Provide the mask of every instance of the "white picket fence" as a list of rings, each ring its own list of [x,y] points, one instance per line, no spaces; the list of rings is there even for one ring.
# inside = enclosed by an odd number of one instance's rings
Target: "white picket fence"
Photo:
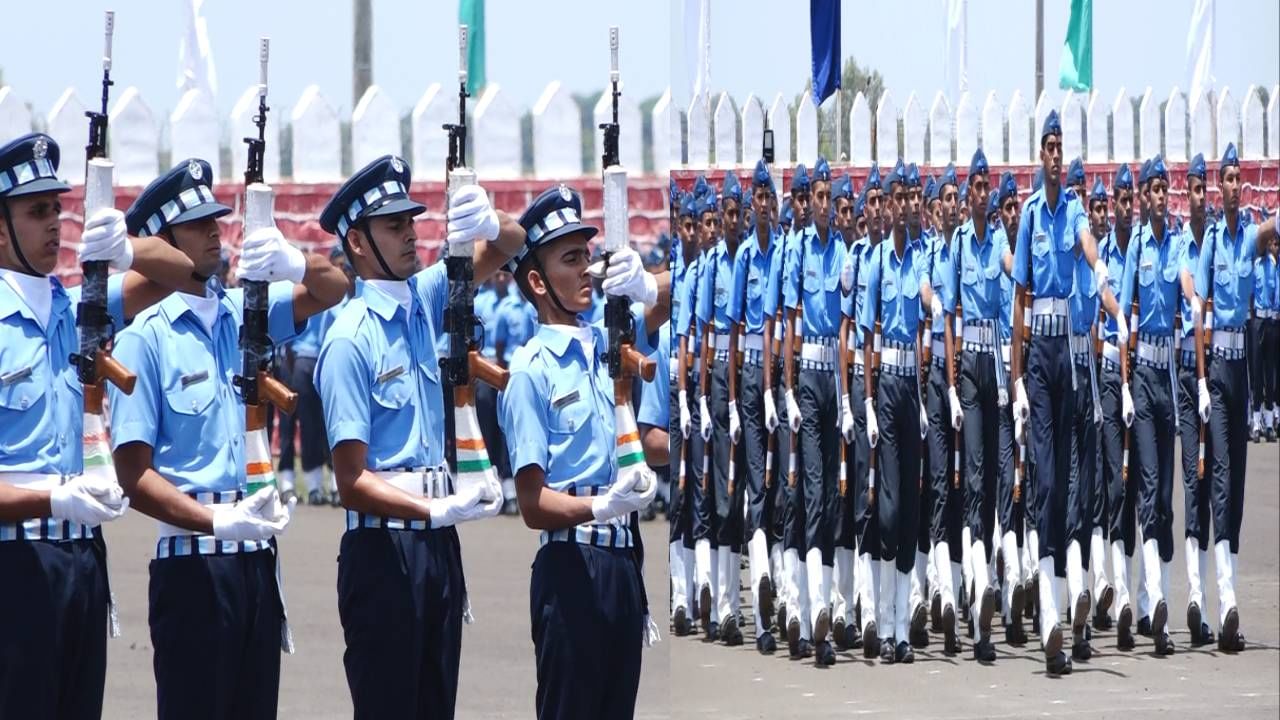
[[[118,91],[109,112],[109,145],[120,185],[146,185],[160,172],[162,127],[167,129],[169,155],[175,160],[197,155],[210,161],[217,177],[230,178],[244,165],[246,146],[240,139],[257,133],[252,123],[257,107],[256,86],[248,87],[238,99],[229,118],[220,118],[212,98],[198,90],[187,91],[167,118],[157,116],[135,86]],[[290,108],[278,100],[268,118],[264,175],[268,182],[328,183],[342,181],[342,119],[317,85],[310,85]],[[490,83],[470,105],[470,131],[474,151],[469,159],[481,178],[508,179],[522,177],[523,142],[520,122],[525,110],[511,101],[498,83]],[[534,179],[565,179],[583,176],[581,115],[576,102],[557,80],[548,84],[532,110]],[[68,88],[48,112],[38,119],[11,87],[0,87],[0,143],[39,128],[57,139],[61,150],[61,175],[74,184],[83,183],[86,133],[85,107],[74,88]],[[667,175],[670,148],[680,148],[679,123],[672,120],[671,92],[667,90],[651,110],[652,142],[642,143],[642,116],[636,97],[623,92],[619,107],[621,161],[635,174],[641,174],[647,157],[656,176]],[[351,167],[356,168],[385,153],[401,154],[401,107],[375,84],[360,99],[350,117]],[[411,164],[423,168],[442,168],[447,150],[447,137],[440,126],[457,118],[456,88],[431,84],[411,110]],[[280,153],[281,128],[286,123],[291,127],[292,178],[281,178]],[[611,116],[611,98],[606,92],[594,109],[591,130],[600,144],[598,125]],[[219,150],[229,146],[232,168],[220,168]],[[598,150],[586,167],[598,173]]]
[[[1136,114],[1137,143],[1134,139],[1135,115],[1128,90],[1121,88],[1110,103],[1097,92],[1087,94],[1067,93],[1058,103],[1043,91],[1033,109],[1019,90],[1005,102],[992,90],[983,99],[964,92],[953,109],[942,91],[931,100],[913,91],[902,101],[895,90],[887,88],[874,109],[860,91],[841,120],[849,138],[842,151],[854,166],[893,163],[897,158],[937,166],[953,161],[964,165],[981,146],[992,162],[1018,165],[1038,162],[1036,138],[1044,117],[1054,108],[1062,117],[1064,156],[1091,162],[1130,162],[1162,153],[1169,162],[1182,162],[1201,152],[1207,160],[1220,157],[1228,143],[1235,142],[1245,160],[1280,158],[1280,85],[1271,88],[1265,109],[1252,84],[1240,97],[1228,86],[1213,94],[1190,98],[1176,86],[1161,97],[1147,86]],[[753,165],[760,154],[764,118],[775,133],[776,163],[814,163],[818,154],[818,109],[807,92],[794,109],[780,92],[770,102],[751,93],[738,111],[728,92],[696,95],[672,122],[673,167],[729,168]],[[1160,107],[1164,98],[1169,99],[1162,113]]]

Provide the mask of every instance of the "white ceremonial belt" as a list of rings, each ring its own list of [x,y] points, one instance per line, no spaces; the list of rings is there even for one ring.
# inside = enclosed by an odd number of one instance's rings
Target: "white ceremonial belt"
[[[158,539],[163,539],[169,537],[200,535],[205,535],[205,533],[166,523],[162,521],[158,521]],[[235,505],[235,502],[227,502],[225,503],[212,503],[214,504],[201,503],[216,513],[218,509]]]
[[[946,352],[946,344],[944,339],[940,338],[934,338],[932,341],[931,348],[932,356],[935,360],[940,359],[945,360]]]
[[[981,345],[994,348],[996,341],[996,337],[995,328],[991,325],[967,325],[963,328],[962,335],[963,342]]]
[[[448,474],[440,468],[425,467],[405,470],[372,471],[374,475],[383,481],[415,497],[421,497],[430,498],[443,497],[449,494],[447,484]]]
[[[1106,342],[1103,346],[1102,355],[1104,359],[1118,366],[1120,363],[1120,354],[1118,346],[1114,343],[1110,342]]]
[[[914,367],[917,363],[915,349],[884,348],[881,352],[881,364],[893,367],[904,368]]]
[[[1255,312],[1258,319],[1274,319],[1280,316],[1280,311],[1269,309],[1257,309]]]
[[[1170,360],[1170,347],[1167,345],[1156,345],[1139,342],[1137,349],[1137,358],[1148,363],[1162,367],[1167,366]]]
[[[835,348],[827,345],[804,342],[801,346],[801,359],[805,361],[830,364],[835,362]]]
[[[1215,330],[1212,334],[1212,346],[1217,349],[1226,350],[1243,350],[1245,346],[1245,334],[1243,330],[1232,330]]]
[[[865,367],[865,358],[864,354],[861,349],[849,348],[856,351],[852,353],[854,358],[854,365],[861,367]]]
[[[1067,317],[1069,310],[1069,306],[1067,298],[1035,298],[1032,303],[1031,311],[1033,315],[1046,315]]]
[[[742,336],[741,345],[742,348],[749,351],[763,351],[763,337],[759,334],[750,334]]]
[[[0,472],[0,483],[32,490],[50,490],[62,484],[63,476],[59,474],[49,474],[18,472]]]
[[[1092,337],[1088,335],[1083,335],[1073,334],[1070,338],[1070,350],[1073,355],[1091,354]]]
[[[1008,364],[1011,362],[1011,357],[1012,349],[1011,345],[1007,344],[1002,344],[1000,352],[1003,363]]]
[[[730,335],[726,334],[714,334],[714,349],[717,351],[725,351],[729,349]]]

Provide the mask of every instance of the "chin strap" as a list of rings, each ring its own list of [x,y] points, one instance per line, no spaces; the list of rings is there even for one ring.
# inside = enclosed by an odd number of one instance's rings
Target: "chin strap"
[[[22,250],[12,219],[12,214],[6,199],[0,199],[0,204],[3,208],[8,233],[11,239],[11,244],[19,261],[24,268],[27,274],[38,277],[42,277],[45,275],[36,271],[29,262]]]
[[[577,314],[570,311],[564,306],[559,297],[547,278],[547,274],[534,248],[530,248],[528,252],[528,257],[532,261],[534,268],[543,278],[549,296],[559,311],[570,317],[576,317]]]
[[[407,278],[402,278],[391,271],[372,236],[371,230],[367,220],[362,219],[356,227],[364,234],[373,253],[375,258],[388,279],[398,281],[403,281]]]

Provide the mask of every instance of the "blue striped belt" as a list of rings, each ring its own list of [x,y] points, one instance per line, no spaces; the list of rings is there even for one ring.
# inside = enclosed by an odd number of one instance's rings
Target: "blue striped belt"
[[[224,555],[254,552],[268,549],[270,545],[269,541],[241,541],[219,540],[212,535],[202,534],[161,522],[156,552],[156,559],[196,555]],[[203,505],[210,506],[229,505],[243,500],[243,492],[239,490],[218,492],[201,491],[185,493]]]
[[[633,547],[634,540],[633,531],[629,524],[629,514],[611,520],[607,523],[589,523],[557,530],[543,530],[540,535],[540,546],[553,542],[572,542],[600,547],[624,549]],[[580,488],[572,486],[560,491],[572,496],[596,496],[607,492],[609,486],[596,486]]]
[[[451,495],[454,491],[453,481],[446,464],[434,467],[378,471],[374,472],[380,479],[415,497],[433,498]],[[346,530],[362,528],[402,530],[429,530],[429,520],[390,518],[355,511],[346,510]]]
[[[19,541],[62,541],[91,539],[95,536],[93,527],[54,518],[33,518],[20,521],[0,522],[0,542]],[[67,478],[56,474],[14,473],[0,472],[0,482],[18,487],[48,490],[64,482]]]

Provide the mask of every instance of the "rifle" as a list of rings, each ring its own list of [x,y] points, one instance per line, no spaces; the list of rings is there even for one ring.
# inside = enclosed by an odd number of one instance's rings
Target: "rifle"
[[[963,345],[963,333],[964,319],[962,293],[963,240],[953,228],[950,246],[956,269],[956,300],[955,305],[952,344],[952,368],[949,380],[952,387],[958,386]],[[958,490],[961,486],[962,465],[961,467],[962,426],[960,433],[953,430],[953,459],[954,465],[953,488]],[[996,352],[996,362],[1001,363],[998,346],[994,348]],[[1002,372],[1002,365],[996,365],[997,372]],[[993,331],[993,343],[997,339]]]
[[[1213,263],[1209,262],[1209,269],[1210,275],[1207,285],[1208,289],[1205,303],[1203,309],[1202,323],[1203,333],[1204,377],[1207,377],[1207,366],[1212,347],[1211,339],[1212,333],[1213,307],[1214,303],[1213,298],[1214,281],[1213,274]],[[1202,421],[1199,425],[1198,452],[1198,475],[1200,480],[1204,480],[1206,475],[1206,433],[1207,423]],[[1209,237],[1210,249],[1211,251],[1216,238]],[[1210,234],[1207,226],[1204,234]]]
[[[1032,269],[1033,257],[1032,248],[1027,248],[1027,270],[1026,283],[1017,290],[1021,298],[1022,309],[1021,328],[1014,332],[1021,332],[1022,339],[1020,356],[1017,358],[1020,378],[1026,375],[1026,364],[1030,354],[1029,350],[1032,336],[1031,327],[1031,308],[1034,301],[1034,294],[1030,287],[1033,280]],[[1015,454],[1013,500],[1015,504],[1022,500],[1022,473],[1026,458],[1029,437],[1028,428],[1023,426],[1023,440],[1015,438],[1018,448]],[[1011,366],[1014,359],[1011,355]],[[1014,322],[1019,322],[1015,317]]]
[[[83,387],[85,421],[83,431],[85,467],[91,472],[109,472],[111,455],[107,447],[103,411],[103,380],[110,382],[129,396],[134,390],[137,377],[109,355],[115,328],[107,309],[108,263],[103,260],[82,263],[83,281],[76,322],[80,329],[79,350],[69,358]],[[114,23],[114,11],[107,11],[105,17],[105,36],[101,106],[101,112],[89,111],[85,113],[89,120],[84,208],[85,221],[98,209],[114,207],[113,177],[114,165],[107,157],[107,139],[109,87],[114,84],[110,77]]]
[[[239,341],[242,358],[241,373],[232,380],[240,389],[245,406],[246,458],[246,493],[251,494],[263,487],[276,484],[267,432],[267,402],[284,413],[293,414],[298,395],[272,375],[272,363],[274,344],[268,333],[268,282],[247,280],[242,282],[244,295],[243,318]],[[273,189],[264,183],[263,172],[266,115],[269,109],[266,103],[269,38],[261,37],[259,48],[259,106],[253,121],[257,129],[257,137],[243,138],[249,146],[245,173],[244,237],[261,228],[273,227]]]
[[[448,301],[444,315],[444,326],[449,339],[449,354],[438,361],[452,391],[457,472],[456,488],[469,484],[481,484],[481,495],[485,503],[494,500],[499,486],[480,428],[474,402],[473,378],[481,380],[500,391],[505,390],[509,377],[508,371],[484,357],[481,352],[482,324],[474,312],[474,242],[450,244],[445,262],[448,285]],[[448,152],[446,160],[447,194],[450,199],[462,187],[477,183],[474,170],[466,166],[465,154],[466,134],[466,108],[468,72],[467,59],[468,25],[459,25],[459,61],[458,122],[442,125],[448,136]]]
[[[768,170],[771,183],[774,172],[775,155],[774,140],[774,132],[768,125],[767,112],[764,116],[764,124],[762,146],[762,155]],[[774,460],[776,449],[776,433],[768,433],[766,452],[766,457],[764,483],[766,489],[772,487],[772,480]],[[765,336],[762,324],[761,351],[762,364],[764,344],[772,342],[772,338]],[[771,215],[765,220],[771,234],[774,226]],[[770,251],[775,252],[779,251],[771,239]],[[777,193],[771,186],[771,193]],[[780,236],[776,242],[781,242]],[[762,365],[762,379],[764,369]]]
[[[619,472],[643,466],[644,458],[632,403],[632,381],[637,375],[645,382],[653,381],[657,363],[635,349],[635,324],[629,297],[611,297],[607,299],[605,309],[605,324],[608,334],[608,348],[605,356],[610,376],[614,381],[615,425],[617,438],[616,453]],[[599,126],[603,133],[602,173],[605,235],[603,247],[606,268],[613,254],[628,247],[628,220],[627,173],[620,163],[618,110],[620,73],[618,68],[619,46],[618,28],[614,26],[609,29],[611,65],[610,75],[612,102],[612,120]],[[647,492],[651,480],[648,473],[642,473],[636,487],[638,492]]]

